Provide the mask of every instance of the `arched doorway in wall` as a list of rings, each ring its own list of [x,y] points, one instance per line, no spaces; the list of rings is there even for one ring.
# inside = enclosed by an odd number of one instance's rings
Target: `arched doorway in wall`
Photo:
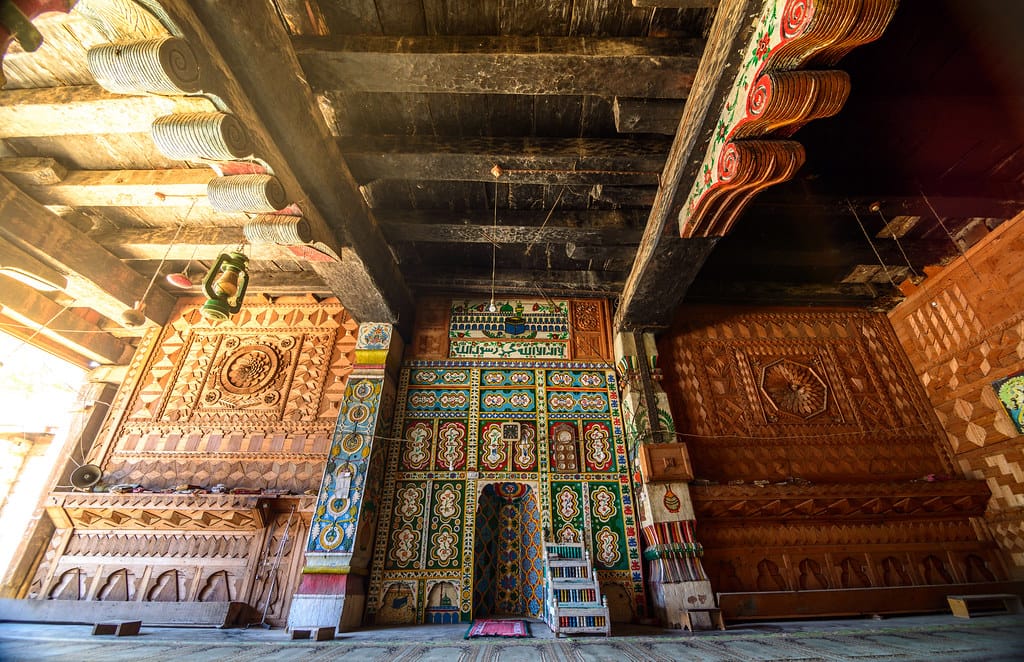
[[[541,532],[541,522],[535,489],[525,483],[499,482],[485,485],[479,494],[475,524],[473,618],[511,616],[541,618],[543,611],[543,566]]]

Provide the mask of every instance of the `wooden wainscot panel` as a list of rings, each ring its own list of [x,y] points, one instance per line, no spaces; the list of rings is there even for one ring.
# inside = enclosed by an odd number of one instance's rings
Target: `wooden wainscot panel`
[[[642,444],[639,449],[639,458],[641,475],[644,483],[674,481],[688,481],[693,479],[693,473],[687,449],[685,443],[661,443],[657,444]]]
[[[135,493],[131,494],[89,493],[52,493],[48,498],[46,508],[55,522],[70,521],[75,529],[203,530],[208,531],[253,530],[262,528],[265,524],[259,495],[177,494]]]

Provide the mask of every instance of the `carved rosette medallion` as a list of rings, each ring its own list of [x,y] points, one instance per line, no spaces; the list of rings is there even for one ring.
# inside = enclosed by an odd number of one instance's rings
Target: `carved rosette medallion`
[[[760,389],[771,405],[779,412],[809,419],[826,411],[828,402],[828,389],[825,383],[812,367],[787,359],[779,359],[763,367],[761,371]]]
[[[234,412],[247,409],[247,414],[258,414],[279,415],[289,381],[288,377],[297,356],[296,347],[299,341],[293,336],[261,337],[231,335],[223,338],[212,361],[196,411],[201,414]]]

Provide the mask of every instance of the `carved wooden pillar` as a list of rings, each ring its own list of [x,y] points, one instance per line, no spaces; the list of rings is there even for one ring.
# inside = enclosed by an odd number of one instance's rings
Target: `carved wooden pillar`
[[[391,421],[397,372],[403,348],[401,339],[388,323],[362,323],[359,328],[356,350],[356,365],[348,380],[319,493],[306,548],[306,562],[298,590],[293,599],[288,619],[289,628],[335,626],[343,631],[360,626],[366,597],[366,580],[377,520],[387,444],[384,439]]]
[[[695,537],[695,519],[688,483],[692,476],[686,445],[677,439],[667,396],[660,384],[661,373],[657,368],[657,350],[653,334],[622,332],[615,336],[616,367],[621,375],[623,420],[638,502],[638,513],[644,537],[648,593],[653,601],[653,611],[664,624],[679,624],[679,611],[685,607],[702,607],[715,606],[712,591],[700,561],[702,547]],[[697,619],[706,619],[705,614],[697,614]]]

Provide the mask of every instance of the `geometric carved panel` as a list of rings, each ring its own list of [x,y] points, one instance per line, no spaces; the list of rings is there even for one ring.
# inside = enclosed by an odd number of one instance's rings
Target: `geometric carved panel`
[[[779,480],[796,476],[816,482],[890,478],[902,480],[952,472],[951,462],[943,452],[925,395],[905,360],[887,319],[883,315],[850,311],[810,312],[741,311],[691,306],[658,341],[666,391],[678,432],[685,434],[695,477],[722,482],[733,480]]]
[[[183,300],[162,333],[144,338],[129,368],[128,376],[90,458],[104,470],[104,483],[138,483],[153,491],[183,484],[286,490],[299,493],[317,487],[354,358],[356,323],[335,299],[320,301],[304,297],[284,297],[272,303],[249,302],[230,321],[211,323],[198,314],[198,301]]]
[[[234,531],[255,530],[264,525],[259,496],[225,495],[121,494],[54,493],[48,497],[47,507],[55,521],[69,521],[75,529],[181,530]]]
[[[281,394],[284,386],[294,370],[298,354],[295,350],[297,342],[301,342],[301,336],[289,336],[266,337],[229,335],[221,339],[196,408],[195,412],[220,414],[245,408],[248,416],[266,416],[280,419],[284,404]]]

